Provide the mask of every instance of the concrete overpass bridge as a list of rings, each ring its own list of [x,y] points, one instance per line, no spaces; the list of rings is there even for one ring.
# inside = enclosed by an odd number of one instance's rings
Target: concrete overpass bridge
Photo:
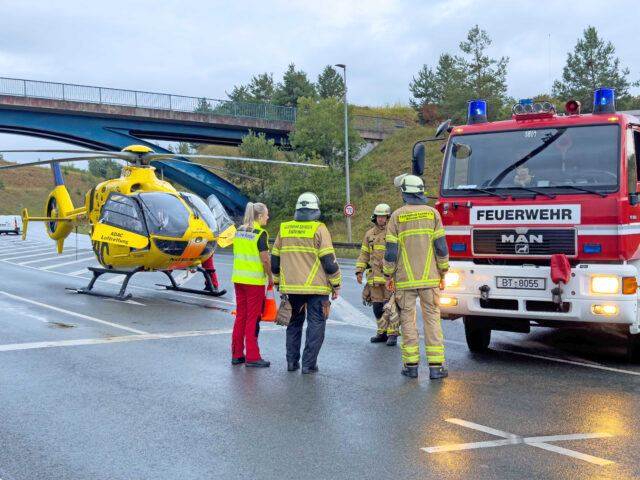
[[[0,78],[0,132],[24,135],[60,141],[92,149],[118,150],[134,143],[147,145],[159,152],[170,153],[149,140],[157,140],[215,144],[238,145],[249,131],[262,132],[278,145],[286,144],[288,135],[295,123],[297,109],[290,107],[239,102],[147,92],[6,78]],[[188,188],[204,198],[214,192],[231,214],[242,214],[247,200],[234,185],[204,168],[184,163],[153,161],[155,167],[162,170],[165,176]],[[403,120],[364,116],[355,116],[356,128],[367,141],[376,143],[405,125]]]

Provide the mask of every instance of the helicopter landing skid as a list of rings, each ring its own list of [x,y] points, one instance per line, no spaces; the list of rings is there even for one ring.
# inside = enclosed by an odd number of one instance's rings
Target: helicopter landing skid
[[[132,294],[125,295],[126,288],[131,278],[134,274],[144,270],[144,267],[139,267],[131,271],[115,270],[96,267],[87,267],[93,274],[93,276],[87,287],[79,289],[68,289],[76,291],[79,294],[84,294],[107,298],[111,298],[122,301],[126,301],[132,297]],[[96,281],[101,275],[106,273],[107,274],[117,274],[126,276],[121,286],[119,293],[115,295],[92,291],[93,287]]]
[[[178,291],[183,292],[218,297],[226,294],[226,289],[219,290],[214,287],[211,278],[211,274],[215,272],[215,269],[204,268],[198,265],[197,270],[203,274],[205,281],[205,288],[201,290],[182,287],[178,285],[172,275],[172,271],[160,270],[167,275],[171,282],[171,285],[164,285],[158,284],[156,285],[164,287],[168,290]]]

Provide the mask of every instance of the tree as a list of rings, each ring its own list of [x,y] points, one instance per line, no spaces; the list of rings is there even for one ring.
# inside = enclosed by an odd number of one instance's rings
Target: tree
[[[264,73],[253,77],[249,85],[249,91],[253,102],[271,104],[275,90],[275,87],[272,73]]]
[[[335,97],[341,100],[344,96],[344,80],[332,66],[327,65],[323,71],[318,77],[318,80],[316,85],[318,94],[321,98]]]
[[[317,94],[315,87],[307,78],[307,74],[303,71],[295,71],[295,63],[291,63],[284,75],[282,83],[278,83],[273,98],[273,104],[278,105],[295,107],[300,97],[316,98]]]
[[[294,129],[289,136],[290,142],[296,154],[309,158],[320,156],[326,165],[338,168],[344,169],[345,146],[344,129],[344,104],[333,96],[316,102],[313,98],[303,97],[298,100],[298,112]],[[349,157],[352,163],[354,157],[361,149],[363,141],[353,124],[353,111],[349,107],[348,114],[348,129]]]
[[[206,98],[203,98],[199,99],[198,104],[194,110],[195,113],[212,113],[215,111],[214,110],[211,105],[207,100]]]
[[[108,179],[119,178],[122,168],[117,162],[111,159],[94,159],[89,161],[89,166],[88,164],[89,172],[94,176]]]
[[[553,96],[565,100],[574,99],[581,102],[583,111],[592,112],[593,91],[600,87],[616,88],[616,98],[623,102],[628,101],[630,97],[628,89],[632,85],[637,87],[638,81],[632,84],[626,79],[630,72],[628,68],[621,68],[619,59],[614,56],[615,48],[611,42],[606,42],[600,38],[595,27],[589,26],[583,31],[583,38],[579,39],[573,53],[567,53],[567,61],[562,73],[562,81],[556,79],[552,88]]]
[[[264,197],[267,189],[278,176],[278,168],[276,165],[267,163],[257,163],[232,160],[225,160],[226,168],[236,172],[258,178],[258,180],[251,179],[238,176],[233,178],[234,183],[240,186],[246,194],[252,197]],[[262,132],[257,134],[250,130],[248,134],[243,138],[241,143],[238,148],[242,157],[260,159],[272,160],[276,157],[278,150],[273,139],[266,139],[266,135]]]
[[[264,73],[252,77],[251,81],[248,85],[234,86],[232,92],[227,94],[230,100],[238,102],[247,102],[271,104],[275,90],[275,86],[272,73]]]
[[[441,54],[435,72],[424,64],[417,77],[413,77],[409,87],[412,94],[411,104],[421,115],[422,121],[426,120],[423,115],[425,105],[436,105],[440,116],[452,118],[455,123],[464,123],[467,113],[467,102],[474,99],[482,99],[488,102],[487,114],[490,121],[505,115],[506,95],[506,68],[509,60],[506,56],[498,60],[489,58],[484,52],[491,44],[491,40],[486,32],[476,25],[468,33],[466,40],[459,45],[463,55]]]
[[[231,93],[225,92],[230,100],[236,102],[248,102],[252,101],[252,99],[248,86],[234,86]]]

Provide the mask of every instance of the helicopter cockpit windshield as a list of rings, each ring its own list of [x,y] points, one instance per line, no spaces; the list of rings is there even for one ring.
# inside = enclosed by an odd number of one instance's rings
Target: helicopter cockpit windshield
[[[147,223],[148,228],[151,234],[163,237],[182,238],[189,228],[189,218],[191,213],[185,205],[176,195],[163,192],[142,192],[137,195],[142,206]]]

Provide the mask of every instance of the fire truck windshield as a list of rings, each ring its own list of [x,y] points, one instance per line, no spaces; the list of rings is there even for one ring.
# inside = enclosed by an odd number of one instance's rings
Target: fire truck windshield
[[[615,192],[619,189],[620,132],[618,124],[609,124],[486,132],[452,136],[449,141],[445,162],[441,190],[442,196],[490,196],[496,189],[509,196],[517,190],[538,191],[542,194],[591,193]]]

